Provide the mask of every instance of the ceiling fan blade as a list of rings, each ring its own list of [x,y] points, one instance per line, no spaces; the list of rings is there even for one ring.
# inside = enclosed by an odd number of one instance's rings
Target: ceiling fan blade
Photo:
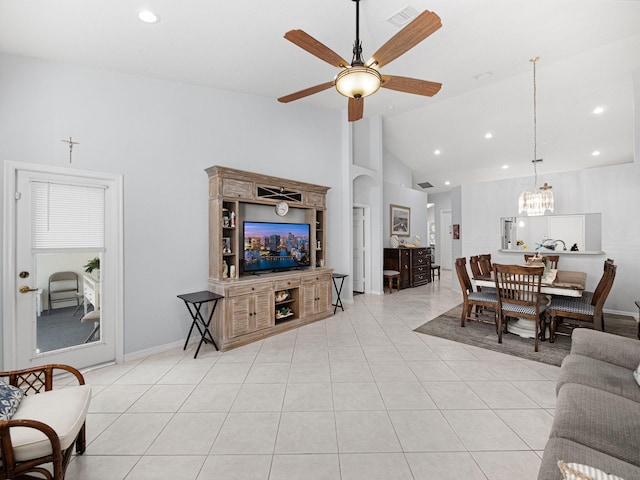
[[[348,121],[352,122],[360,120],[363,116],[364,104],[364,98],[349,98],[348,103]]]
[[[436,31],[442,26],[440,17],[435,13],[428,11],[424,11],[377,50],[366,63],[367,66],[378,68],[389,63],[409,50]]]
[[[426,96],[432,96],[439,92],[442,85],[441,83],[433,82],[406,77],[382,75],[383,83],[380,85],[385,88],[402,92]]]
[[[344,68],[350,66],[350,64],[336,53],[326,46],[302,30],[289,30],[283,37],[315,56],[338,68]]]
[[[278,101],[282,103],[286,103],[320,92],[332,87],[336,84],[333,80],[328,82],[305,89],[282,97],[278,98]]]

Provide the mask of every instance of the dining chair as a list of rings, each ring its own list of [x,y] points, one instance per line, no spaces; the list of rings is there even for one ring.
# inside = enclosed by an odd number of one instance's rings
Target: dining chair
[[[468,274],[466,267],[466,259],[464,257],[455,259],[456,273],[459,281],[463,296],[463,308],[461,318],[461,327],[465,327],[466,321],[468,320],[495,324],[497,329],[496,309],[497,301],[495,292],[492,293],[483,291],[474,291],[473,286]],[[475,306],[475,312],[472,316],[472,311]],[[486,314],[484,309],[488,309]]]
[[[549,268],[556,269],[558,268],[558,266],[560,255],[543,255],[543,257],[548,259],[549,263]],[[531,258],[535,256],[534,254],[524,254],[524,257],[525,263]]]
[[[593,292],[589,291],[583,291],[583,295],[582,295],[581,299],[587,303],[591,303],[593,296],[600,293],[604,287],[604,275],[600,280],[596,288]],[[606,259],[604,262],[604,266],[603,271],[606,272],[609,265],[614,265],[614,259]],[[603,327],[604,329],[604,322]]]
[[[493,264],[497,296],[498,341],[502,344],[502,334],[508,318],[513,317],[533,320],[535,324],[535,351],[538,352],[539,334],[541,327],[541,316],[546,309],[546,305],[541,305],[541,282],[545,267],[533,267],[518,265],[509,265]]]
[[[472,275],[474,278],[483,276],[480,267],[480,262],[479,257],[480,256],[476,255],[474,256],[470,256],[469,259],[469,264],[471,269]]]
[[[610,292],[616,275],[617,266],[612,263],[605,262],[605,266],[603,274],[600,281],[589,303],[581,298],[553,296],[550,307],[549,306],[550,326],[550,342],[555,342],[555,334],[568,335],[578,325],[562,324],[570,329],[568,333],[558,331],[558,318],[569,319],[592,323],[594,329],[604,331],[603,307]]]
[[[490,274],[493,270],[491,259],[491,254],[480,254],[479,257],[480,268],[482,272],[483,275],[490,275]]]

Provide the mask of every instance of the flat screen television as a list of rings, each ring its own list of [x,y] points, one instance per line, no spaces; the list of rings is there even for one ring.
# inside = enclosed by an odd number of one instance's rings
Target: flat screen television
[[[243,224],[243,239],[244,247],[243,270],[246,273],[262,271],[273,271],[309,267],[311,263],[310,254],[310,224],[294,223],[257,222],[246,221]]]

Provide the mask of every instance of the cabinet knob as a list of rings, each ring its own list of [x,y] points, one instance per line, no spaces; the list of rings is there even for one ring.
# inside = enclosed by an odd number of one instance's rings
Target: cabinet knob
[[[255,287],[252,287],[251,290],[254,291],[255,289]]]

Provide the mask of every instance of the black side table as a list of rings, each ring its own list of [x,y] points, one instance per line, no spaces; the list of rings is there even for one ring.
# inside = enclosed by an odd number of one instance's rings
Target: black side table
[[[201,338],[194,356],[196,358],[203,342],[208,343],[212,343],[215,349],[218,350],[217,346],[209,330],[210,324],[219,299],[224,297],[209,291],[201,291],[193,293],[177,295],[177,297],[183,300],[193,320],[183,350],[186,350],[187,345],[194,326],[197,328],[201,336]],[[210,315],[206,322],[202,316],[201,311],[202,305],[210,302],[214,302],[210,310]],[[193,310],[190,306],[193,305]]]
[[[341,290],[342,290],[345,278],[349,276],[347,274],[333,273],[332,278],[333,284],[337,294],[336,304],[331,304],[335,307],[334,310],[334,315],[336,312],[339,306],[344,312],[344,308],[341,299]],[[337,279],[341,280],[339,288],[337,283]]]

